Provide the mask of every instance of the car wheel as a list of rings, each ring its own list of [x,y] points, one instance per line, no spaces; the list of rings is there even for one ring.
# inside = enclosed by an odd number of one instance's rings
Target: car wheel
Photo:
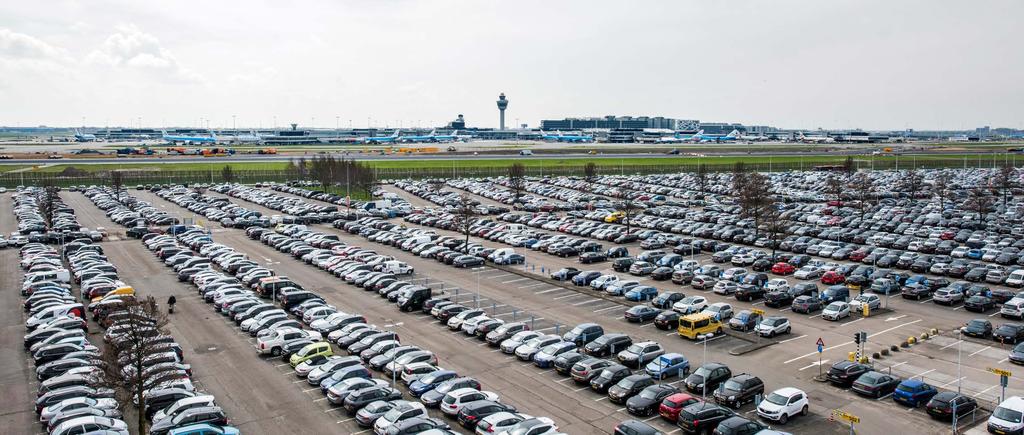
[[[791,327],[787,326],[786,331],[785,329],[785,333],[787,333],[787,334],[791,332]]]
[[[801,410],[800,414],[803,416],[805,416],[807,415],[809,410],[807,405],[805,405]]]
[[[278,357],[281,355],[282,351],[280,348],[276,347],[274,348],[273,348],[271,352],[272,356],[277,357]]]
[[[778,422],[780,425],[784,425],[787,423],[788,419],[788,415],[784,413],[782,413],[779,418]]]

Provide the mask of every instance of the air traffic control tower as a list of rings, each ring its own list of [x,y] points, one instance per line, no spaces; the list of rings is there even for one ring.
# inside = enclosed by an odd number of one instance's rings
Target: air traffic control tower
[[[508,105],[509,101],[505,97],[504,93],[501,93],[498,98],[496,102],[499,110],[500,116],[500,130],[505,130],[505,111]]]

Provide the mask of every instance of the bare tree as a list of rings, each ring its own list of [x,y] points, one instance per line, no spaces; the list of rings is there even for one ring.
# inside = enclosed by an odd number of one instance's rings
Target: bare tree
[[[695,179],[701,199],[705,199],[709,175],[708,172],[707,165],[702,163],[698,163],[695,175]]]
[[[908,195],[912,204],[916,203],[917,198],[920,194],[923,182],[923,178],[917,169],[913,169],[906,171],[902,178],[900,189]]]
[[[873,190],[874,186],[873,179],[866,173],[863,172],[856,175],[850,183],[850,190],[853,195],[858,201],[858,208],[862,222],[866,215],[867,210],[872,206],[874,198],[874,194]]]
[[[298,166],[297,166],[294,158],[289,158],[285,165],[284,170],[286,181],[288,180],[299,179],[298,172]]]
[[[118,334],[107,343],[106,350],[103,354],[104,364],[95,383],[113,389],[120,402],[124,408],[133,401],[137,402],[138,433],[147,433],[146,402],[143,395],[146,390],[158,382],[175,379],[178,375],[174,372],[166,372],[152,376],[146,372],[146,357],[163,349],[157,346],[155,337],[166,333],[165,328],[168,322],[167,314],[160,310],[155,299],[151,296],[141,299],[127,298],[122,306],[127,315],[120,317],[108,330],[117,328]]]
[[[972,189],[968,192],[968,197],[964,207],[973,212],[978,214],[979,222],[985,227],[985,218],[994,202],[989,190],[983,187],[979,186]]]
[[[59,199],[57,187],[48,180],[44,182],[44,189],[41,195],[37,197],[39,209],[48,229],[52,227],[54,215],[59,204]]]
[[[465,254],[469,254],[469,244],[471,229],[474,223],[476,214],[477,214],[475,201],[466,193],[461,193],[458,197],[458,201],[455,210],[453,210],[453,215],[455,219],[455,229],[465,236],[463,248]]]
[[[744,162],[736,162],[733,167],[732,180],[732,187],[733,195],[737,197],[739,196],[746,182],[747,174],[748,170]]]
[[[844,187],[842,182],[836,175],[830,174],[826,180],[826,189],[828,194],[832,196],[837,203],[841,201]]]
[[[775,201],[771,201],[764,209],[761,215],[764,222],[763,228],[772,249],[772,261],[776,261],[776,252],[783,238],[789,234],[789,224],[782,218],[781,211],[781,205]]]
[[[738,198],[741,211],[740,216],[753,219],[753,226],[755,230],[755,236],[759,235],[759,229],[765,221],[765,217],[767,212],[773,205],[768,177],[758,172],[751,172],[744,177],[744,183],[740,187]]]
[[[1004,209],[1005,208],[1012,193],[1012,189],[1016,186],[1017,183],[1015,179],[1016,171],[1014,167],[1008,164],[1004,164],[999,168],[995,174],[995,186],[999,189]]]
[[[598,172],[598,166],[593,162],[588,162],[583,166],[585,180],[592,185],[597,180]]]
[[[526,170],[524,165],[520,163],[514,163],[508,167],[508,177],[509,187],[512,191],[514,196],[514,200],[513,204],[519,203],[521,196],[526,184]]]
[[[847,181],[850,181],[856,171],[856,168],[854,160],[852,156],[848,156],[844,161],[843,166],[843,171],[846,175]]]
[[[631,234],[631,228],[632,222],[636,214],[640,211],[641,207],[637,201],[633,199],[630,192],[624,190],[622,197],[622,199],[617,206],[618,210],[622,213],[622,217],[621,221],[626,225],[626,233],[627,235]]]
[[[221,171],[221,176],[224,182],[228,183],[232,183],[236,181],[236,177],[231,166],[232,165],[225,165]]]
[[[945,171],[941,171],[936,177],[932,187],[934,193],[938,199],[940,208],[940,210],[945,209],[945,204],[951,189],[951,177],[949,173]]]
[[[111,188],[113,189],[115,200],[121,201],[121,196],[123,189],[123,174],[121,171],[113,170],[109,174]]]
[[[309,176],[309,163],[304,155],[297,160],[296,165],[297,176],[298,180],[303,181]]]

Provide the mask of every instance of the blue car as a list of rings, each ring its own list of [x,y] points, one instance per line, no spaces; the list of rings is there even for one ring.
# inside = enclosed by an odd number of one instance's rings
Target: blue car
[[[920,380],[914,379],[908,379],[901,382],[894,391],[892,396],[894,401],[898,403],[913,407],[917,407],[922,404],[926,404],[932,397],[938,393],[936,389],[930,385]]]
[[[635,286],[625,293],[625,299],[631,301],[648,301],[653,299],[658,296],[658,292],[655,287],[647,286]]]
[[[320,388],[323,393],[326,394],[329,388],[338,383],[346,379],[358,377],[370,379],[371,375],[367,369],[361,366],[349,366],[336,371],[330,376],[324,378],[320,383]]]
[[[908,286],[912,284],[918,284],[927,285],[927,277],[923,275],[913,275],[905,280],[903,284],[904,286]]]
[[[690,364],[684,355],[677,353],[667,353],[647,364],[645,368],[646,373],[655,379],[665,379],[673,376],[684,377],[688,375],[690,371]]]
[[[450,370],[440,370],[425,375],[414,381],[409,387],[410,392],[414,397],[418,397],[427,392],[434,389],[443,382],[457,377],[457,373]]]
[[[168,435],[238,435],[241,433],[237,428],[229,426],[217,426],[204,423],[200,424],[195,424],[173,429],[168,432]]]
[[[971,249],[966,253],[966,257],[970,259],[978,260],[982,258],[984,254],[984,252],[980,249]]]

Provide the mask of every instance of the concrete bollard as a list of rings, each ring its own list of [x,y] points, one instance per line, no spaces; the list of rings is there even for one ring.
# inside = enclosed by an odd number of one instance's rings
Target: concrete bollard
[[[897,352],[899,351],[899,347],[896,345],[891,345],[889,349],[892,352]]]
[[[884,349],[881,351],[881,355],[886,356],[888,356],[890,353],[889,349]]]
[[[917,341],[916,337],[909,337],[907,340],[907,344],[914,345]]]
[[[880,359],[881,358],[881,354],[878,352],[876,352],[872,354],[872,358],[876,359]]]

